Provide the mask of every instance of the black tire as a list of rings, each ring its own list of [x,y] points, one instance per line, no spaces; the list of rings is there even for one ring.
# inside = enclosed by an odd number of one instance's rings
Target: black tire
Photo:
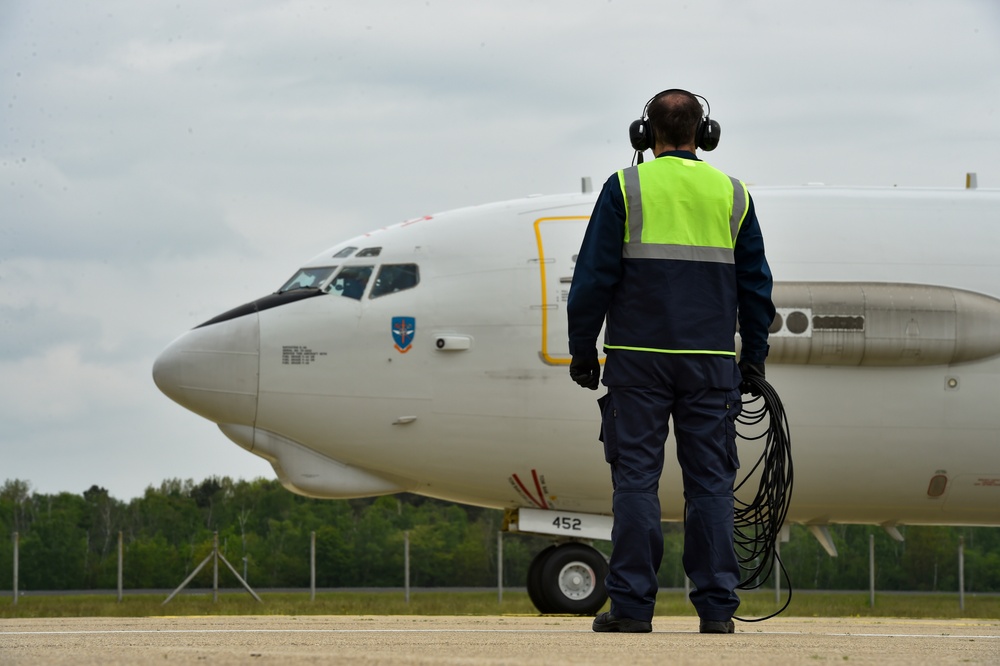
[[[540,568],[541,596],[545,600],[548,610],[539,609],[544,613],[551,613],[593,616],[603,607],[608,598],[604,580],[608,572],[607,562],[602,554],[592,547],[577,543],[569,543],[557,546],[547,554]]]
[[[544,549],[537,554],[529,566],[527,577],[527,589],[530,599],[541,614],[551,614],[556,612],[548,601],[544,595],[544,588],[542,576],[542,569],[547,559],[555,550],[556,546],[553,544]]]

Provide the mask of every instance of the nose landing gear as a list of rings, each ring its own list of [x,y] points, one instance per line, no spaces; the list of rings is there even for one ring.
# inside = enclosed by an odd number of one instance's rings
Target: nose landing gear
[[[536,607],[543,614],[595,615],[605,603],[608,597],[603,580],[608,572],[607,562],[602,554],[594,548],[578,542],[568,542],[550,546],[536,556],[529,567],[527,586],[529,596]]]

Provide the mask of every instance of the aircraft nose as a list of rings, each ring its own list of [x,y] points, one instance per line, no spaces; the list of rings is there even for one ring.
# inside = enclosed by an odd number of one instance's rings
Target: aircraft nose
[[[216,423],[253,425],[256,419],[259,365],[259,326],[257,313],[192,329],[175,340],[155,360],[152,371],[154,382],[163,393],[184,407]]]

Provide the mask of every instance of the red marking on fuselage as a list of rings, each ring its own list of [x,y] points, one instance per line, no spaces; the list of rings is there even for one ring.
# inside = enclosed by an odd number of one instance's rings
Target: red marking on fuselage
[[[421,221],[433,219],[430,215],[412,219],[403,222],[400,226],[404,227]]]
[[[516,473],[511,476],[518,486],[528,499],[533,503],[540,508],[546,508],[538,501],[534,497],[528,490],[519,478]]]
[[[540,499],[542,504],[542,508],[548,509],[549,507],[545,499],[536,469],[532,469],[532,473],[536,488],[539,494]]]

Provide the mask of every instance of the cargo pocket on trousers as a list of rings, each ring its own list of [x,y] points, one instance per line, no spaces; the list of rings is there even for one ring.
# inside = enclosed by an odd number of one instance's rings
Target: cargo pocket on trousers
[[[726,422],[726,441],[727,451],[730,463],[734,469],[739,469],[740,467],[736,443],[736,420],[742,410],[741,394],[738,388],[725,392],[727,409]]]
[[[602,415],[602,423],[601,432],[599,438],[604,444],[605,456],[606,462],[613,463],[617,460],[618,454],[618,443],[616,427],[616,421],[617,413],[614,407],[613,400],[610,392],[598,400],[598,404]]]

